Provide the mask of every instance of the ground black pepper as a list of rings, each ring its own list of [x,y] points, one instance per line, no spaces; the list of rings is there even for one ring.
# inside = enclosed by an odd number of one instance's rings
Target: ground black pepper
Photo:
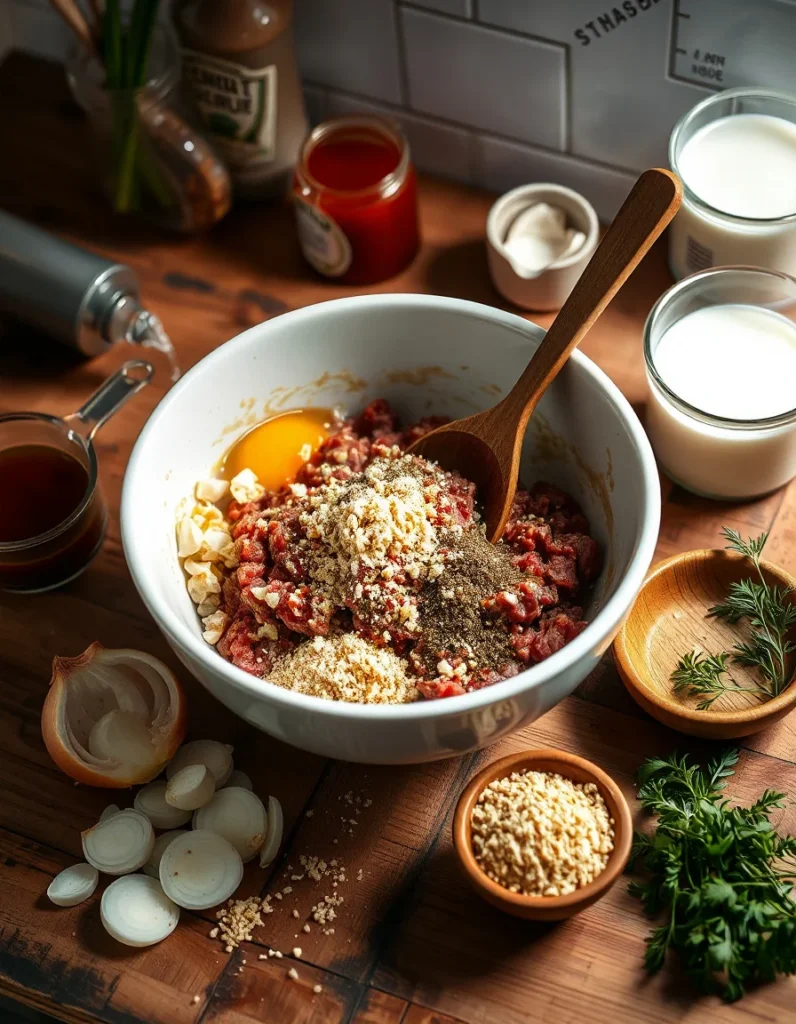
[[[438,675],[437,664],[445,654],[462,656],[477,669],[499,669],[517,659],[504,620],[497,621],[483,610],[482,601],[502,590],[509,589],[528,577],[513,564],[511,551],[502,545],[490,544],[481,528],[473,528],[445,538],[446,560],[442,575],[425,586],[420,596],[419,614],[423,639],[419,656],[422,664],[432,677]]]

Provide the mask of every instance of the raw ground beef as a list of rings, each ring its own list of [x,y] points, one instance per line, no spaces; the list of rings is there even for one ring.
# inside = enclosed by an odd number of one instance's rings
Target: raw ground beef
[[[395,415],[384,400],[373,401],[359,416],[345,420],[300,469],[294,484],[244,505],[231,501],[228,512],[240,564],[229,573],[222,586],[221,607],[231,619],[217,646],[220,653],[237,666],[261,678],[267,675],[277,660],[309,637],[350,630],[376,644],[386,644],[405,659],[418,678],[417,688],[427,698],[445,697],[477,689],[518,673],[526,664],[540,662],[560,649],[585,628],[581,602],[602,568],[598,545],[589,534],[589,525],[575,501],[556,486],[539,481],[529,490],[518,490],[503,540],[519,579],[517,584],[484,597],[479,612],[499,634],[508,656],[498,667],[474,665],[465,650],[434,650],[430,662],[423,634],[400,629],[389,606],[371,610],[356,586],[335,604],[315,586],[302,560],[304,532],[299,518],[306,495],[330,480],[345,481],[364,470],[376,458],[406,447],[445,420],[432,416],[406,429],[399,429]],[[441,522],[457,522],[464,530],[476,528],[475,485],[451,473],[436,501]],[[427,666],[438,661],[453,671],[466,662],[467,672],[434,674]],[[416,601],[412,581],[403,579],[412,601]]]

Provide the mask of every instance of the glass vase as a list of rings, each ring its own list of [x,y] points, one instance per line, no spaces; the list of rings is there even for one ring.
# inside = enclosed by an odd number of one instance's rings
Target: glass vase
[[[147,85],[137,89],[106,89],[104,67],[82,47],[74,47],[67,56],[67,78],[73,95],[88,117],[95,162],[104,190],[117,213],[142,216],[177,232],[194,232],[210,227],[223,217],[231,203],[230,176],[208,142],[192,124],[192,114],[180,90],[180,56],[174,36],[166,26],[157,25],[153,35]]]

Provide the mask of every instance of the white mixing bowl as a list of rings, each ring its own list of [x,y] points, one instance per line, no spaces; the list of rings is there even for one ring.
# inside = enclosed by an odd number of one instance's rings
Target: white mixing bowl
[[[217,349],[188,372],[163,399],[138,438],[126,473],[121,514],[124,549],[136,585],[158,625],[181,660],[213,695],[252,725],[295,746],[324,755],[358,762],[409,763],[442,758],[482,747],[539,717],[576,688],[606,651],[639,590],[653,554],[660,520],[660,492],[654,457],[638,419],[618,389],[588,358],[576,352],[537,407],[528,430],[521,478],[528,483],[545,478],[578,497],[607,559],[588,611],[589,626],[561,651],[513,678],[470,694],[401,706],[351,705],[297,694],[259,680],[228,663],[203,638],[176,554],[175,513],[178,505],[242,431],[272,412],[307,405],[357,410],[373,397],[386,396],[407,423],[433,412],[456,418],[491,405],[513,385],[545,332],[521,318],[488,306],[443,297],[415,295],[372,295],[317,304],[259,324]]]

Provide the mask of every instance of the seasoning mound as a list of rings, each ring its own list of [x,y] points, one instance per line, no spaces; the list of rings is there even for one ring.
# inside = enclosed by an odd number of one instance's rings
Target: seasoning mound
[[[409,703],[418,697],[414,679],[407,674],[407,663],[387,647],[377,647],[355,634],[341,634],[330,638],[316,637],[298,647],[290,654],[279,661],[269,675],[269,681],[285,688],[325,699],[356,703]]]
[[[511,892],[532,896],[559,896],[568,894],[592,882],[605,868],[614,845],[614,823],[595,783],[576,783],[556,773],[528,771],[495,780],[482,791],[471,815],[472,847],[477,862],[488,877]]]
[[[514,564],[512,551],[504,546],[491,544],[479,526],[450,538],[442,573],[435,582],[425,587],[420,598],[419,609],[424,631],[424,643],[414,656],[414,663],[431,677],[441,674],[438,667],[442,658],[452,665],[458,657],[470,671],[474,668],[504,670],[516,657],[508,631],[495,627],[494,618],[485,612],[483,605],[489,597],[518,584],[527,578]],[[512,673],[503,671],[504,676]]]
[[[504,679],[556,653],[585,628],[583,603],[602,566],[599,548],[577,503],[553,484],[538,482],[530,490],[518,489],[502,542],[488,543],[475,504],[475,483],[405,450],[441,421],[433,416],[402,430],[386,401],[376,399],[356,417],[336,421],[331,433],[306,458],[293,481],[273,491],[265,488],[250,469],[241,470],[231,481],[201,481],[177,523],[178,550],[208,643],[240,669],[284,687],[328,699],[370,703],[404,703],[419,697],[436,699],[470,692]]]

